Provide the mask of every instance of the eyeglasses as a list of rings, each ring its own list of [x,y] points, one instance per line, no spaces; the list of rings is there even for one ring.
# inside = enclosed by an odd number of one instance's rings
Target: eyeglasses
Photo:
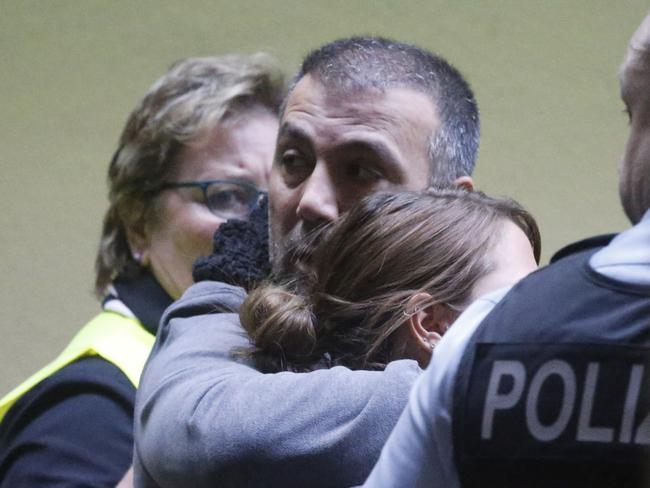
[[[167,182],[161,186],[161,190],[177,188],[196,187],[201,189],[203,194],[204,203],[213,214],[225,219],[246,219],[256,204],[263,193],[253,185],[248,183],[236,181],[222,180],[209,180],[205,181]]]

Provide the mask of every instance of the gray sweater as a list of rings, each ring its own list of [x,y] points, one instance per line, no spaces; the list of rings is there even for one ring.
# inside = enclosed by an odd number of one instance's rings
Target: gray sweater
[[[335,487],[361,484],[378,458],[383,445],[407,401],[410,388],[421,370],[413,360],[394,361],[383,372],[355,371],[340,367],[305,373],[261,374],[249,365],[230,356],[231,348],[249,345],[236,312],[246,295],[242,289],[216,282],[202,282],[193,286],[166,311],[152,352],[142,377],[136,401],[134,466],[136,486],[184,487],[225,486]]]

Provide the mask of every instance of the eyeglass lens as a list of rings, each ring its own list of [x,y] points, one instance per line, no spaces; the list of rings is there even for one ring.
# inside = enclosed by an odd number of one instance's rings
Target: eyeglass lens
[[[257,201],[258,196],[258,192],[252,187],[241,185],[234,183],[220,182],[211,184],[205,189],[206,199],[206,204],[212,212],[226,219],[235,218],[246,218]]]

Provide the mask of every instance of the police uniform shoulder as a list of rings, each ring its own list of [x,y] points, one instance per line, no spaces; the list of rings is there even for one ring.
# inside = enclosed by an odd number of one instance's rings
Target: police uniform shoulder
[[[602,235],[594,236],[570,244],[557,251],[551,258],[550,263],[554,263],[568,256],[591,250],[605,246],[609,244],[616,234],[604,234]]]

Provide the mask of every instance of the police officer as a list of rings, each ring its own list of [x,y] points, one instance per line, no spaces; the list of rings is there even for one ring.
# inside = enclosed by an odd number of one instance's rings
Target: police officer
[[[411,399],[365,486],[506,487],[650,487],[650,265],[650,14],[633,35],[620,73],[621,93],[630,117],[630,134],[620,172],[620,193],[624,209],[634,226],[619,235],[587,239],[561,250],[549,266],[530,275],[509,290],[495,291],[472,304],[440,343],[428,369],[415,386]]]

